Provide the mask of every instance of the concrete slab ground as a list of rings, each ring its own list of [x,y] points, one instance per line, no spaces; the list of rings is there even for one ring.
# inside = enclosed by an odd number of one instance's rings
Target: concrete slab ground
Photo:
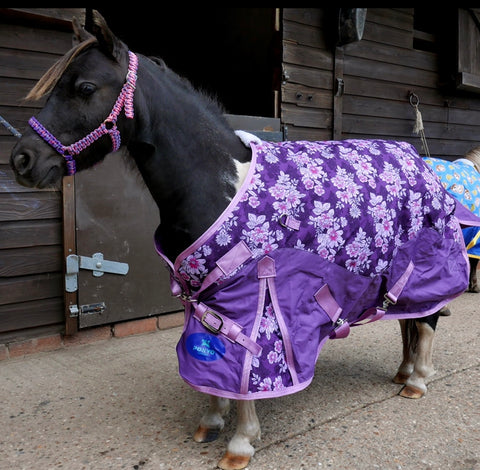
[[[304,391],[288,397],[257,402],[257,411],[262,427],[262,439],[255,444],[256,451],[249,470],[349,469],[416,470],[479,470],[480,466],[480,294],[465,293],[451,304],[452,316],[440,318],[436,337],[434,358],[437,374],[430,379],[428,395],[419,401],[398,397],[400,386],[390,382],[400,362],[401,344],[398,322],[386,321],[354,329],[348,338],[327,343],[321,353],[313,383]],[[193,442],[192,435],[207,405],[206,397],[190,389],[178,375],[175,348],[181,329],[177,327],[148,334],[118,338],[0,361],[0,469],[17,470],[118,470],[214,469],[234,431],[235,409],[230,413],[223,435],[215,443],[199,444]]]

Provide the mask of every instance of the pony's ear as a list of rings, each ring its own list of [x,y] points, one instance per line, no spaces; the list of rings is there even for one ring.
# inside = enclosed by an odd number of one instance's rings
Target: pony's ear
[[[102,15],[97,11],[93,9],[92,16],[92,32],[97,39],[101,48],[105,54],[109,54],[116,59],[119,60],[126,47],[124,43],[113,34]]]
[[[72,41],[74,46],[91,38],[93,38],[93,36],[82,27],[79,21],[75,16],[72,20],[73,31],[74,35]]]

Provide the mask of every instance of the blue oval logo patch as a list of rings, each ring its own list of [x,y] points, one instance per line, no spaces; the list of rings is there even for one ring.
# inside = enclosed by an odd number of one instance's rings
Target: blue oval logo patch
[[[219,360],[224,356],[226,351],[225,346],[219,337],[210,334],[202,333],[195,333],[188,336],[186,343],[188,353],[193,357],[199,360],[209,362]]]

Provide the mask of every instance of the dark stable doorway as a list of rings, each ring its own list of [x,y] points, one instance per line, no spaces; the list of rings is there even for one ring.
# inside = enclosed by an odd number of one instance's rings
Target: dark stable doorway
[[[188,78],[194,86],[216,97],[224,107],[226,113],[270,117],[274,116],[274,90],[280,90],[281,51],[279,33],[275,31],[275,8],[235,8],[189,7],[183,6],[162,8],[154,12],[144,8],[130,9],[127,15],[124,11],[105,8],[97,9],[104,16],[112,31],[134,51],[147,55],[157,56],[163,59],[169,67],[179,74]]]

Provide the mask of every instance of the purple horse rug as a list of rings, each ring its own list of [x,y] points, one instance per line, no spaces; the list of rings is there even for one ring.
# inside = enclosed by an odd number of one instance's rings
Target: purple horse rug
[[[427,164],[423,162],[412,145],[401,142],[370,140],[271,143],[256,140],[251,143],[252,160],[248,175],[240,190],[220,217],[195,243],[178,256],[174,263],[165,258],[157,240],[156,249],[170,267],[173,293],[180,297],[185,307],[185,325],[177,349],[180,376],[195,389],[209,394],[236,399],[271,398],[299,391],[308,386],[313,378],[316,360],[327,338],[346,338],[352,326],[381,319],[419,318],[434,312],[467,289],[469,269],[464,241],[456,214],[456,203]]]

